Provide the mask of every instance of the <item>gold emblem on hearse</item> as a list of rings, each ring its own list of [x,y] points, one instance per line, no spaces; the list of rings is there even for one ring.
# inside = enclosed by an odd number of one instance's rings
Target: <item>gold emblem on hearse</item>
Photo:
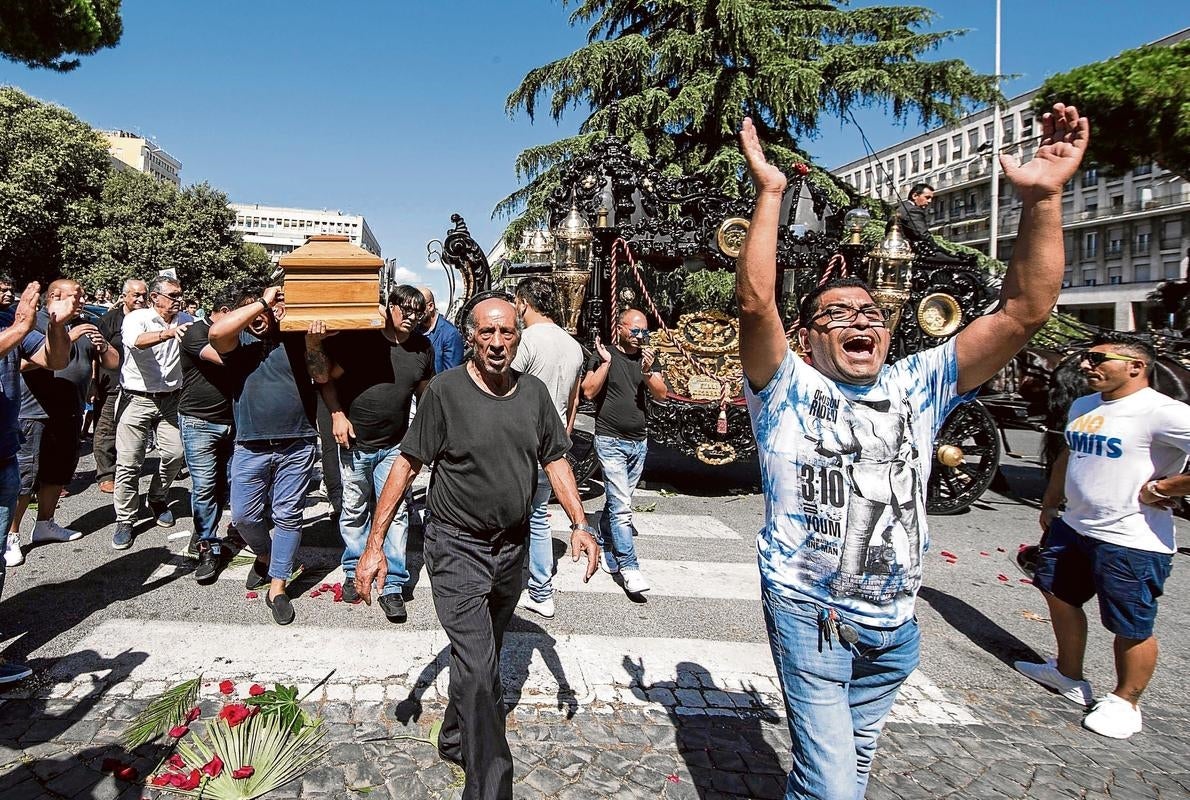
[[[742,245],[750,224],[750,220],[740,217],[732,217],[723,221],[718,228],[716,234],[716,243],[720,251],[729,258],[737,258],[742,250]]]
[[[950,295],[940,292],[936,292],[928,295],[922,299],[918,306],[916,315],[919,326],[927,335],[937,338],[945,338],[956,332],[962,323],[962,311],[957,301]]]

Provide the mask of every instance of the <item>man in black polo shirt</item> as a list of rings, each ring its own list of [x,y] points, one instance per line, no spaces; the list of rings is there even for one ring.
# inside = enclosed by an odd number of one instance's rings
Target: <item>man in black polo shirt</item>
[[[632,518],[632,495],[642,476],[647,452],[647,419],[646,390],[655,400],[664,400],[667,394],[666,385],[653,351],[644,346],[648,333],[647,318],[639,310],[627,309],[620,316],[611,349],[596,341],[596,350],[588,364],[581,388],[584,396],[596,403],[595,448],[600,461],[605,483],[605,507],[600,522],[601,566],[610,574],[620,573],[625,591],[636,595],[651,588],[640,569],[634,546]]]
[[[238,288],[230,287],[213,299],[211,315],[196,321],[182,336],[180,355],[183,379],[178,408],[178,417],[184,455],[191,477],[191,502],[194,529],[188,550],[198,561],[194,574],[196,581],[205,584],[215,580],[222,562],[222,546],[217,534],[218,524],[229,495],[228,471],[234,445],[234,431],[231,395],[231,375],[209,340],[210,327],[240,305],[250,302]]]
[[[96,482],[101,492],[113,494],[116,459],[116,421],[115,414],[119,393],[119,363],[123,357],[122,325],[125,316],[135,310],[146,307],[148,291],[145,281],[130,278],[124,282],[119,301],[103,315],[97,325],[99,331],[117,355],[117,366],[112,369],[102,368],[96,380],[96,397],[94,402],[97,418],[93,443],[93,449],[96,465]]]
[[[437,614],[451,644],[449,699],[437,745],[443,757],[463,766],[467,777],[462,798],[512,798],[512,761],[505,733],[499,658],[503,635],[521,593],[531,499],[537,486],[537,463],[543,464],[552,487],[571,522],[571,556],[576,562],[582,551],[588,558],[585,580],[595,571],[598,548],[589,527],[566,455],[570,442],[546,386],[537,378],[510,370],[520,338],[514,305],[503,299],[489,299],[478,304],[467,317],[467,341],[474,353],[470,362],[435,377],[425,392],[379,499],[365,550],[356,568],[356,587],[362,599],[370,602],[373,581],[383,585],[386,564],[383,543],[402,497],[423,463],[436,463],[426,502],[431,515],[425,529],[424,552]]]
[[[208,338],[230,372],[235,431],[231,499],[234,526],[256,555],[245,587],[255,589],[268,584],[266,601],[276,624],[287,625],[296,618],[285,589],[301,539],[305,495],[318,446],[315,419],[316,396],[305,365],[305,345],[301,333],[282,334],[278,324],[285,314],[281,288],[273,286],[212,324]],[[269,517],[273,523],[273,536],[269,535]]]
[[[434,372],[434,351],[428,339],[415,328],[426,307],[422,293],[411,285],[394,286],[382,311],[386,322],[383,331],[347,331],[323,340],[318,334],[307,336],[307,366],[331,415],[343,488],[339,526],[343,540],[344,602],[355,602],[354,578],[356,565],[364,549],[376,500],[400,451],[399,444],[408,427],[412,399],[421,395]],[[409,579],[405,556],[408,532],[408,505],[402,502],[384,540],[387,572],[379,603],[389,621],[404,622],[407,616],[401,591]]]

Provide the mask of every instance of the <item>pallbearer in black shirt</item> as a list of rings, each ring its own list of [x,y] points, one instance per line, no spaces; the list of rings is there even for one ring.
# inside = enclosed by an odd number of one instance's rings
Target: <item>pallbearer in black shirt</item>
[[[383,330],[347,331],[323,340],[322,330],[307,336],[307,366],[331,415],[343,488],[339,528],[343,539],[344,601],[355,602],[354,576],[357,563],[366,542],[375,501],[400,453],[400,443],[407,430],[412,397],[420,397],[434,371],[434,351],[428,338],[415,329],[426,309],[426,299],[416,287],[401,284],[393,289],[381,311],[386,323]],[[404,622],[407,617],[402,592],[409,579],[405,556],[408,531],[408,505],[402,502],[384,540],[387,571],[379,603],[389,621]]]
[[[193,576],[203,585],[215,580],[222,565],[222,551],[217,529],[224,508],[229,506],[229,468],[234,445],[234,429],[232,409],[232,376],[209,341],[210,327],[236,308],[255,301],[232,285],[212,299],[212,312],[208,317],[196,321],[182,336],[180,355],[183,377],[178,409],[179,426],[185,458],[192,482],[191,495],[193,531],[188,552],[199,561]]]
[[[463,766],[466,774],[464,800],[512,798],[512,760],[505,734],[499,657],[503,634],[522,591],[529,515],[539,461],[571,523],[571,555],[575,562],[583,552],[588,559],[584,581],[597,569],[598,548],[586,519],[572,471],[565,457],[570,442],[546,387],[538,378],[510,370],[520,338],[514,305],[502,299],[489,299],[478,304],[467,317],[466,338],[474,353],[471,360],[436,377],[428,386],[377,504],[367,544],[355,572],[357,593],[369,603],[374,581],[383,587],[386,565],[383,543],[401,498],[423,464],[435,463],[427,501],[430,517],[424,535],[424,552],[437,614],[451,644],[449,700],[438,742],[441,756]]]

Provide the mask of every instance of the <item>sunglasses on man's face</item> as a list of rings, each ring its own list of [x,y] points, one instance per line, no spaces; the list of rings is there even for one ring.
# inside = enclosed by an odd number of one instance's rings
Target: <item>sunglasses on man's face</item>
[[[1086,361],[1093,367],[1098,367],[1102,365],[1107,361],[1118,361],[1137,362],[1144,363],[1144,360],[1133,356],[1111,352],[1089,351],[1084,351],[1079,358],[1079,363]]]
[[[628,328],[627,331],[630,336],[641,337],[649,333],[649,328]]]

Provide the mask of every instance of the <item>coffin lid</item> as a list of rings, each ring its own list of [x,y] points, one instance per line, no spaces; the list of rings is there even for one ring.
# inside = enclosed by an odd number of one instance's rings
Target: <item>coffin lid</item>
[[[284,269],[311,267],[358,267],[362,269],[378,269],[384,265],[384,261],[379,257],[351,243],[348,236],[333,234],[311,235],[304,245],[281,257],[278,263]]]

